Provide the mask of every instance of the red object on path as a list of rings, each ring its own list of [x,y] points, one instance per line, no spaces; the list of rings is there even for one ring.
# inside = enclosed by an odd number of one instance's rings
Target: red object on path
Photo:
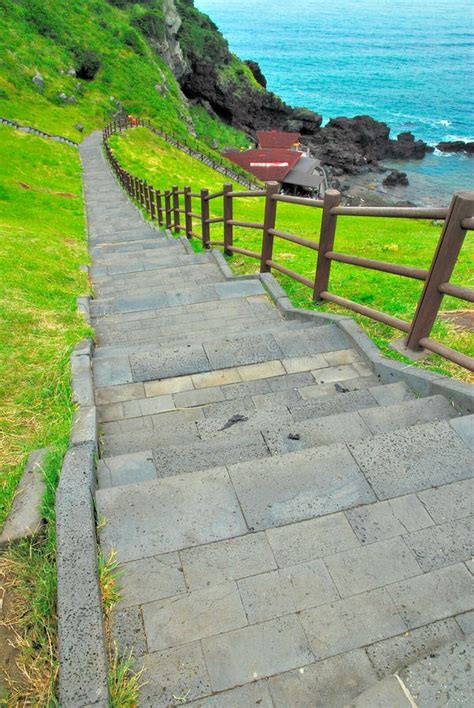
[[[241,152],[238,150],[227,150],[223,153],[225,157],[254,175],[259,179],[263,181],[275,181],[282,182],[290,170],[297,164],[303,153],[298,151],[287,149],[272,149],[254,149]]]

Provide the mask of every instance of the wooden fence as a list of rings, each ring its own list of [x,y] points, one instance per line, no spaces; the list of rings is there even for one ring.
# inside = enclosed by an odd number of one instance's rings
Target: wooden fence
[[[280,194],[279,183],[268,182],[264,189],[234,190],[232,184],[224,184],[222,190],[212,193],[205,189],[193,193],[189,185],[180,190],[177,185],[163,192],[123,169],[114,155],[107,138],[115,129],[113,123],[104,130],[104,144],[107,157],[120,182],[132,198],[138,202],[160,226],[184,232],[188,238],[200,239],[204,248],[220,245],[227,254],[237,253],[258,260],[260,264],[260,272],[269,272],[273,269],[312,289],[313,300],[331,302],[399,330],[405,334],[406,349],[416,352],[423,348],[474,372],[474,359],[429,337],[445,294],[469,302],[474,302],[474,290],[450,283],[450,279],[460,253],[467,231],[474,231],[474,192],[455,193],[448,208],[388,207],[354,207],[340,205],[340,192],[327,189],[323,201]],[[338,252],[334,248],[338,218],[352,216],[441,220],[444,224],[429,270],[375,260]],[[333,261],[423,281],[424,287],[411,323],[332,293],[329,288],[331,265]],[[319,243],[276,229],[278,203],[290,203],[306,208],[322,210]],[[311,279],[287,268],[273,259],[273,248],[275,237],[317,252],[315,275]],[[234,219],[234,200],[250,198],[262,199],[262,222],[247,222]],[[255,229],[263,233],[260,253],[233,245],[234,226]],[[215,200],[222,200],[222,217],[210,218],[210,204]],[[211,238],[211,226],[220,225],[222,236],[218,241]]]

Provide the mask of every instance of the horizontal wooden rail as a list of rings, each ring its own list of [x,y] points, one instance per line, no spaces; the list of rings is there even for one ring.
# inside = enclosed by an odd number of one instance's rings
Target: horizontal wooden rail
[[[474,289],[469,288],[449,283],[443,283],[438,286],[438,288],[441,292],[447,295],[469,302],[474,302]]]
[[[232,226],[242,227],[245,228],[260,229],[260,230],[264,228],[264,225],[262,223],[254,222],[249,222],[234,220],[230,220],[225,223],[227,223]]]
[[[419,343],[424,348],[449,360],[458,365],[465,368],[470,371],[474,371],[474,358],[468,356],[429,338],[422,338]]]
[[[260,253],[246,249],[234,246],[228,246],[228,251],[232,253],[236,253],[250,257],[260,260]]]
[[[194,219],[202,219],[201,214],[193,212],[187,212],[190,217]]]
[[[326,258],[339,262],[388,273],[394,274],[419,280],[425,281],[429,271],[424,269],[420,269],[400,264],[396,264],[370,259],[330,251],[325,254]]]
[[[468,218],[464,219],[461,223],[463,229],[468,230],[474,230],[474,217],[470,218]]]
[[[408,333],[410,327],[409,323],[381,312],[372,308],[367,307],[348,299],[340,297],[326,291],[323,291],[320,295],[321,299],[328,301],[366,316],[390,326],[401,331]]]
[[[309,287],[312,289],[315,283],[311,280],[283,266],[279,264],[272,260],[267,260],[266,265],[276,270]]]
[[[225,191],[221,190],[220,191],[209,194],[206,198],[207,201],[209,201],[213,200],[217,198],[223,197]]]
[[[188,232],[189,236],[190,236],[194,238],[201,239],[201,236],[198,234],[192,231],[190,231]]]
[[[201,194],[196,192],[190,192],[189,195],[192,198],[200,198],[201,196]]]
[[[206,219],[206,223],[211,224],[215,224],[222,223],[224,222],[224,218],[220,217],[216,217],[218,218],[212,218]]]
[[[442,220],[446,219],[448,210],[444,208],[437,209],[431,208],[403,207],[360,207],[338,206],[331,209],[331,215],[336,216],[355,216],[378,217],[403,218],[419,219]]]
[[[240,198],[257,197],[261,197],[266,195],[266,190],[256,190],[254,191],[241,191],[231,192],[226,195],[229,198]]]
[[[271,197],[273,201],[295,204],[303,206],[307,206],[317,208],[323,208],[324,204],[323,200],[309,199],[311,198],[296,197],[285,195],[280,194],[276,194]]]
[[[269,229],[269,233],[274,236],[317,251],[319,250],[319,245],[318,243],[301,237],[296,235],[287,233],[276,229]]]
[[[208,241],[207,244],[209,246],[219,246],[223,247],[225,245],[223,241]]]

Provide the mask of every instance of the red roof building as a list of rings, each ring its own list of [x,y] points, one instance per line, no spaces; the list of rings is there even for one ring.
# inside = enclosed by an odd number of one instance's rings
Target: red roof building
[[[289,149],[294,147],[299,144],[300,133],[281,132],[276,130],[270,131],[261,131],[257,132],[257,137],[260,148],[268,148],[272,149],[279,148],[284,148]]]
[[[233,150],[226,150],[223,154],[230,160],[254,175],[259,179],[265,182],[272,181],[283,182],[286,176],[299,160],[303,153],[295,150],[276,148],[278,149],[253,149],[245,151]]]

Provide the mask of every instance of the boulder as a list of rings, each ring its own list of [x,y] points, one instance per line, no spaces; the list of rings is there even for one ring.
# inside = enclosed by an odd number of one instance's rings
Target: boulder
[[[466,153],[469,155],[474,155],[474,142],[456,141],[448,142],[450,141],[445,141],[437,144],[436,148],[442,152],[462,153]]]
[[[32,81],[38,88],[43,89],[44,87],[44,80],[42,76],[38,71],[34,76],[33,75]]]
[[[76,69],[72,67],[68,70],[67,74],[72,77],[76,77]]]
[[[382,183],[385,186],[393,187],[396,186],[409,186],[409,181],[406,173],[396,170],[392,170],[384,179]]]
[[[84,130],[84,126],[80,123],[76,123],[74,126],[74,128],[80,132],[83,132]]]

